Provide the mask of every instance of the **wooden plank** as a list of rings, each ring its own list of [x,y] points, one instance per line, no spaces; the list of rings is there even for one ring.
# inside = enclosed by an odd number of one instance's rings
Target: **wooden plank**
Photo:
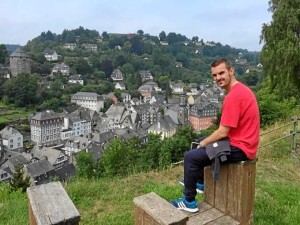
[[[254,205],[255,183],[256,164],[256,160],[251,160],[247,161],[243,161],[238,163],[221,164],[221,174],[220,181],[214,181],[211,172],[211,166],[205,168],[205,186],[204,201],[229,216],[243,224],[253,224]]]
[[[216,220],[212,222],[207,223],[206,225],[240,225],[240,223],[232,218],[228,216],[223,216],[221,217]]]
[[[199,214],[203,213],[203,212],[208,210],[214,207],[212,207],[212,206],[204,202],[198,202],[198,207],[199,211],[196,213],[192,213],[185,211],[181,211],[184,213],[190,218],[198,215]]]
[[[211,166],[208,166],[204,168],[204,182],[205,186],[204,195],[204,201],[209,204],[213,206],[215,205],[215,183],[213,179],[211,170]]]
[[[190,218],[186,224],[189,225],[204,225],[210,222],[212,222],[223,216],[224,216],[224,214],[218,210],[214,208],[212,208],[210,209],[205,211],[201,213],[196,215],[197,216],[190,217]]]
[[[239,216],[239,220],[244,224],[252,224],[253,222],[254,207],[255,191],[255,176],[256,168],[255,170],[256,164],[254,163],[250,164],[243,165],[243,174],[242,181],[243,179],[242,188],[246,191],[242,191],[241,195],[243,200],[241,203],[241,213]]]
[[[71,225],[75,225],[79,224],[80,219],[80,215],[78,211],[71,200],[60,182],[53,182],[45,184],[31,187],[27,188],[27,194],[29,201],[29,206],[30,225],[56,225],[64,223]]]
[[[227,214],[236,219],[239,218],[238,215],[240,212],[239,204],[241,200],[241,192],[240,194],[241,188],[240,189],[241,181],[241,170],[239,170],[238,164],[229,164],[228,166],[229,171],[228,188],[229,192],[228,193],[228,202],[226,212]]]
[[[214,181],[215,183],[215,203],[213,206],[217,209],[223,212],[226,212],[228,199],[227,197],[228,191],[228,165],[226,164],[222,164],[220,170],[220,180]]]
[[[136,219],[135,224],[140,223],[137,225],[154,225],[158,224],[163,225],[185,225],[187,220],[188,220],[188,216],[181,211],[172,206],[170,203],[153,192],[152,192],[145,195],[134,198],[133,203],[134,201],[134,207],[137,207],[136,212],[138,213],[142,213],[142,215],[136,215]]]
[[[225,213],[243,224],[251,224],[253,220],[254,201],[255,183],[255,162],[249,161],[233,164],[229,164],[229,168],[228,191],[229,189],[228,196],[228,205],[227,210]]]

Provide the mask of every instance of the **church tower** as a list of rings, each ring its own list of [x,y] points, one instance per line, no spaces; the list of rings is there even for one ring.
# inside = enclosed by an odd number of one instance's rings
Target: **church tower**
[[[10,68],[12,76],[16,76],[21,73],[31,73],[30,60],[30,58],[27,53],[25,53],[19,46],[10,56]]]
[[[184,93],[182,93],[180,97],[179,109],[178,114],[178,119],[182,125],[184,125],[188,124],[188,110],[187,105],[186,94]]]

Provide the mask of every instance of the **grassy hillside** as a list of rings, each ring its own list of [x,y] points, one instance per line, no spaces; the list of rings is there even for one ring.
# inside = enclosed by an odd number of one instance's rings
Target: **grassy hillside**
[[[78,179],[71,183],[65,185],[66,190],[81,214],[81,224],[86,225],[132,225],[134,221],[133,214],[133,198],[153,191],[164,198],[170,200],[179,197],[182,192],[182,188],[178,183],[178,179],[182,177],[183,171],[182,165],[171,168],[168,168],[163,171],[158,172],[140,173],[124,178],[117,178],[93,180]],[[300,164],[299,160],[300,154],[292,154],[290,147],[290,140],[285,139],[269,146],[259,149],[257,168],[256,184],[255,213],[254,217],[256,225],[281,225],[285,224],[294,225],[298,225],[300,220]],[[13,193],[9,193],[8,186],[0,185],[0,225],[28,224],[28,208],[26,195],[18,192]],[[270,142],[274,135],[270,135],[262,138],[262,143]],[[278,130],[277,134],[282,135],[285,131]],[[276,124],[271,129],[281,124]],[[200,196],[197,197],[201,200]]]

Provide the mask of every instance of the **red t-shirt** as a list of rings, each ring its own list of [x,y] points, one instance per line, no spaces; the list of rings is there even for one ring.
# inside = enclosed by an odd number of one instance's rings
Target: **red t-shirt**
[[[228,134],[230,140],[230,144],[239,148],[244,151],[248,159],[255,159],[259,141],[260,119],[258,106],[256,98],[254,94],[248,87],[243,84],[239,82],[231,88],[224,100],[222,110],[222,114],[220,123],[224,126],[227,126],[231,128]]]

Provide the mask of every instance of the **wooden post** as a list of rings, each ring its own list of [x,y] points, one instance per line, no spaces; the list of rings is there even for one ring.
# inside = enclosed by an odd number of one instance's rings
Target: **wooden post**
[[[205,186],[204,201],[229,216],[238,221],[242,225],[246,225],[253,224],[254,205],[255,189],[256,160],[251,160],[247,161],[243,161],[238,163],[222,164],[220,171],[220,181],[215,181],[212,176],[211,166],[205,168],[205,181],[204,179]]]
[[[134,198],[134,203],[135,225],[185,225],[188,220],[188,216],[181,211],[172,206],[170,203],[153,192],[152,192],[145,195]]]
[[[62,224],[71,225],[78,225],[80,220],[80,215],[78,211],[71,200],[60,182],[53,182],[44,184],[27,188],[27,194],[29,201],[29,215],[30,225],[64,225]]]

